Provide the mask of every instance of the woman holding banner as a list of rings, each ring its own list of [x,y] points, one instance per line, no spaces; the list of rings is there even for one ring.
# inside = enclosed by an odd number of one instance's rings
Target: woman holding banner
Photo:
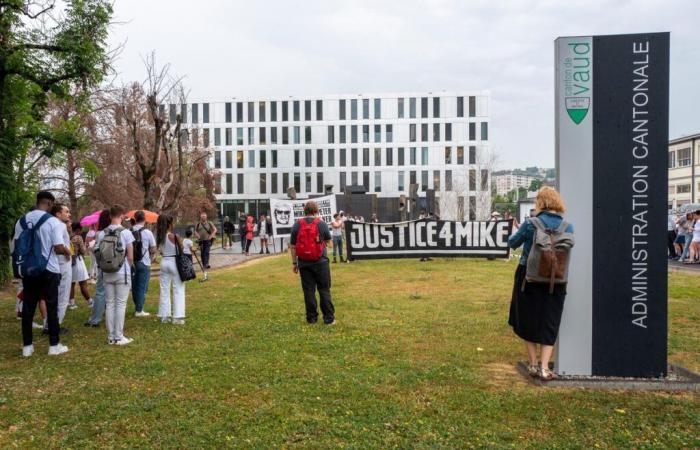
[[[537,376],[544,380],[549,380],[557,377],[549,368],[549,364],[557,337],[566,294],[566,283],[555,284],[530,282],[526,281],[527,263],[536,233],[535,221],[549,233],[560,228],[563,222],[562,215],[565,211],[565,206],[558,192],[553,187],[542,187],[538,193],[536,200],[536,219],[525,220],[517,232],[510,237],[508,243],[511,248],[523,247],[523,252],[516,270],[508,323],[512,326],[515,333],[525,341],[529,362],[528,372],[533,376]],[[562,233],[573,234],[573,226],[568,223]],[[540,344],[540,364],[537,358],[537,344]]]

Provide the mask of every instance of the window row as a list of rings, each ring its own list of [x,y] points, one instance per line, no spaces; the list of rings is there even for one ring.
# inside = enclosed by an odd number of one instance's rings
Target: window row
[[[669,151],[669,158],[668,160],[669,168],[675,168],[688,167],[693,164],[692,157],[692,152],[690,147],[676,150]]]

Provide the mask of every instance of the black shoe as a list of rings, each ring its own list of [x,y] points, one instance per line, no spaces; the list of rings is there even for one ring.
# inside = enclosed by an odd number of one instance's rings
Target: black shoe
[[[48,328],[44,328],[42,331],[42,335],[49,335],[49,331]]]
[[[307,320],[307,323],[310,325],[316,324],[317,323],[317,319],[313,320]]]
[[[207,269],[211,269],[211,266],[210,265],[206,265],[205,268]]]
[[[269,249],[266,249],[266,254],[270,254],[270,253]]]
[[[259,253],[259,254],[263,254],[264,253],[262,249],[261,249]]]
[[[92,323],[88,321],[84,323],[84,326],[87,327],[99,328],[99,323],[97,324]]]

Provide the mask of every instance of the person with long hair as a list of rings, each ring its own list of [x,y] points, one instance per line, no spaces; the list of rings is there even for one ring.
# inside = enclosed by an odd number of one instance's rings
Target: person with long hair
[[[551,291],[548,284],[527,282],[525,278],[527,261],[535,235],[535,226],[531,220],[526,220],[514,235],[510,237],[508,243],[511,248],[523,247],[522,255],[516,270],[508,323],[512,326],[515,334],[525,341],[529,362],[528,373],[544,380],[551,380],[557,376],[548,368],[558,334],[566,293],[566,284],[556,284]],[[559,194],[554,188],[546,186],[539,190],[536,200],[536,216],[548,230],[557,230],[563,222],[562,215],[565,211],[565,206]],[[573,227],[570,223],[564,231],[573,234]],[[540,362],[538,366],[537,345],[540,345]]]
[[[71,241],[74,251],[72,266],[72,283],[70,289],[70,297],[69,308],[74,309],[78,307],[75,301],[75,285],[78,284],[82,295],[90,308],[94,304],[87,287],[87,283],[89,279],[89,275],[84,261],[84,257],[87,251],[85,244],[82,237],[82,226],[76,222],[71,225],[72,234]]]
[[[185,284],[180,278],[175,259],[178,253],[183,253],[183,245],[181,239],[174,232],[173,217],[167,214],[161,214],[158,219],[156,236],[157,246],[161,256],[160,273],[159,277],[160,283],[160,292],[158,316],[162,323],[172,322],[177,325],[185,325]]]
[[[689,258],[687,263],[692,264],[696,264],[700,263],[700,210],[698,210],[693,213],[693,222],[691,240],[689,248]]]
[[[105,312],[105,298],[104,281],[102,271],[97,268],[97,274],[95,290],[95,295],[93,299],[93,303],[91,315],[84,325],[88,327],[98,327],[101,320]],[[93,259],[95,259],[94,254],[94,249],[96,249],[98,243],[97,238],[100,232],[107,228],[111,222],[109,209],[103,209],[99,216],[96,228],[96,235],[95,244],[93,247]]]

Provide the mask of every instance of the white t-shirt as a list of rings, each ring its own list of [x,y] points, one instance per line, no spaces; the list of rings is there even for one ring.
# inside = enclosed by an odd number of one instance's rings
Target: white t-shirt
[[[62,231],[63,239],[63,243],[66,248],[71,248],[71,243],[70,236],[68,232],[67,225],[63,223],[60,224],[63,225],[63,233]],[[57,257],[60,265],[65,267],[66,264],[71,264],[71,257],[66,257],[65,255],[61,255]]]
[[[193,245],[193,243],[191,239],[185,238],[183,241],[183,253],[187,255],[191,255],[191,249]]]
[[[123,229],[120,235],[122,245],[126,252],[128,245],[133,243],[135,239],[132,233],[127,229]],[[128,277],[130,276],[130,266],[127,259],[126,255],[124,263],[117,273],[124,274]],[[104,230],[98,233],[96,240],[96,246],[99,246],[99,244],[106,234]],[[120,227],[120,225],[109,225],[108,229],[114,230]]]
[[[56,218],[52,216],[39,228],[39,234],[42,246],[42,255],[48,259],[47,270],[53,273],[60,274],[59,257],[53,250],[53,247],[57,245],[65,245],[63,236],[63,232],[66,231],[66,226]],[[37,223],[46,212],[39,210],[34,210],[25,215],[27,225]],[[17,240],[21,236],[22,228],[18,220],[15,227],[15,232],[13,240]],[[65,258],[62,254],[60,258]]]
[[[151,265],[150,251],[148,250],[152,247],[156,248],[156,243],[155,238],[152,232],[146,228],[141,231],[141,239],[142,243],[143,255],[141,261],[144,265],[149,266]],[[144,227],[142,225],[135,225],[132,230],[135,232]],[[137,260],[137,255],[134,255],[134,259]]]

